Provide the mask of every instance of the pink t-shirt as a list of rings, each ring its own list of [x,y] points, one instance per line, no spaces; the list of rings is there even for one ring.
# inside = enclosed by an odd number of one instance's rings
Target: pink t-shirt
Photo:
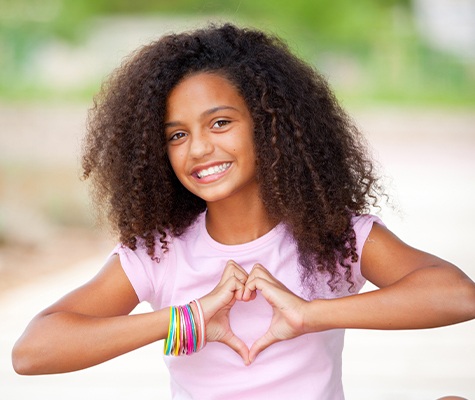
[[[241,358],[231,349],[220,343],[211,342],[199,353],[182,357],[165,356],[165,361],[170,371],[172,399],[227,399],[260,399],[339,400],[344,399],[341,376],[344,330],[331,330],[319,333],[307,334],[294,339],[274,344],[262,352],[250,366],[245,366]],[[297,248],[291,236],[283,225],[279,225],[265,235],[251,242],[238,245],[224,245],[214,241],[206,231],[204,212],[181,237],[171,238],[168,251],[164,254],[158,249],[160,262],[152,260],[142,244],[134,251],[124,246],[117,246],[114,252],[119,254],[122,266],[141,301],[149,302],[154,310],[174,305],[185,304],[210,292],[220,280],[226,262],[232,259],[249,272],[255,263],[260,263],[293,292],[302,297],[308,298],[300,283]],[[259,292],[255,300],[247,303],[237,302],[230,312],[230,321],[233,331],[250,347],[254,341],[265,333],[271,320],[272,309]],[[354,217],[353,221],[359,255],[374,222],[380,223],[379,218],[369,215]],[[320,298],[331,298],[350,295],[345,286],[338,292],[332,292],[325,281],[318,288]],[[355,293],[361,289],[365,281],[360,272],[360,262],[352,264],[352,279],[355,285]]]

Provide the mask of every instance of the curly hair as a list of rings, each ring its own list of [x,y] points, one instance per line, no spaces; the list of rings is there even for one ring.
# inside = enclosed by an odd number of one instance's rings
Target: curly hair
[[[285,224],[293,236],[298,248],[302,283],[310,287],[320,272],[327,275],[327,284],[334,290],[345,280],[352,287],[350,262],[357,261],[356,241],[351,219],[353,215],[366,212],[376,204],[382,192],[364,141],[358,130],[339,105],[324,78],[310,66],[292,54],[287,45],[277,37],[255,30],[225,24],[220,26],[213,25],[190,32],[168,35],[141,48],[121,65],[103,86],[90,111],[82,161],[84,178],[92,177],[93,197],[124,245],[136,250],[138,238],[143,239],[149,255],[154,259],[156,239],[167,251],[168,235],[180,236],[206,208],[206,203],[183,187],[174,174],[167,157],[164,123],[167,95],[184,77],[201,72],[217,73],[226,78],[235,86],[246,102],[253,118],[258,180],[264,205],[270,217]],[[343,265],[343,274],[337,267]]]

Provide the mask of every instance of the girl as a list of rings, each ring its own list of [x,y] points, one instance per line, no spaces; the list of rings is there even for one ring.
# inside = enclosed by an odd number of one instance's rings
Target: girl
[[[176,399],[258,399],[262,398],[343,399],[341,356],[345,328],[384,329],[431,328],[460,322],[475,318],[475,284],[454,265],[411,247],[392,234],[378,218],[367,213],[383,193],[359,133],[337,103],[322,76],[291,54],[283,42],[257,31],[226,25],[165,37],[143,48],[114,73],[92,110],[83,156],[84,178],[92,178],[95,198],[119,235],[120,241],[97,276],[36,316],[13,348],[13,364],[20,374],[56,373],[84,369],[163,338],[166,362],[170,370],[172,395]],[[151,302],[154,312],[128,315],[141,301]],[[358,295],[366,279],[381,289]]]

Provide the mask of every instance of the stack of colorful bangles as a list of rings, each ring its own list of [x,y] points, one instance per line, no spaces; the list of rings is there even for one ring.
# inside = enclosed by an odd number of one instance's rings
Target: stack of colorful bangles
[[[168,335],[164,343],[164,354],[173,356],[188,355],[192,354],[201,350],[206,345],[205,336],[205,325],[203,312],[199,300],[194,300],[190,303],[183,306],[174,306],[170,307],[170,320],[169,324]],[[194,302],[198,311],[198,321],[192,309],[192,308]]]

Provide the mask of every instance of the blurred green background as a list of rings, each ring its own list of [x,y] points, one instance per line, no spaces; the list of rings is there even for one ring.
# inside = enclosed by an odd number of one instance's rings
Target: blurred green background
[[[220,22],[227,21],[259,28],[277,34],[300,56],[315,66],[326,76],[344,106],[355,112],[367,132],[374,125],[377,139],[388,137],[433,139],[437,128],[444,127],[440,134],[458,135],[470,143],[475,134],[472,127],[472,110],[475,103],[475,0],[258,0],[134,0],[0,0],[0,290],[35,275],[32,271],[46,272],[96,253],[106,235],[95,227],[95,217],[89,205],[86,185],[79,181],[78,161],[88,108],[102,81],[133,50],[167,32],[199,27],[211,21]],[[416,111],[419,120],[412,120]],[[419,110],[430,110],[426,115]]]
[[[225,0],[135,0],[0,0],[0,97],[7,100],[52,99],[73,100],[90,98],[107,72],[116,64],[108,63],[105,58],[114,49],[126,49],[120,43],[128,35],[138,36],[140,32],[158,32],[175,20],[192,27],[194,22],[215,18],[251,25],[274,32],[284,38],[295,51],[327,75],[340,98],[353,104],[385,103],[464,106],[475,105],[475,43],[473,1],[381,0],[292,0]],[[109,37],[110,43],[103,43],[106,28],[116,27],[121,21],[125,28],[118,35]],[[85,56],[88,51],[98,57],[95,64]],[[103,52],[98,48],[100,40]]]

